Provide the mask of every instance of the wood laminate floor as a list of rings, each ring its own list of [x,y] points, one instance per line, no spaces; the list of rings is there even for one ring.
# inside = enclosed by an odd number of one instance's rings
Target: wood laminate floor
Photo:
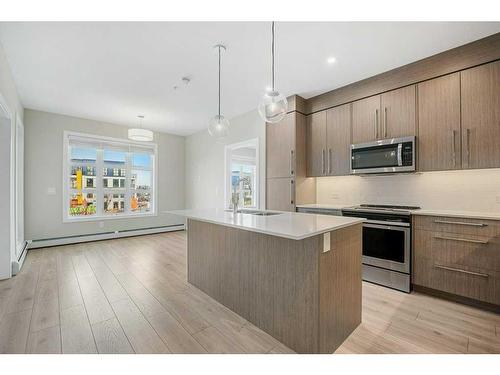
[[[168,233],[48,248],[30,251],[21,273],[12,279],[0,281],[0,353],[293,353],[290,349],[186,282],[186,232]],[[365,283],[363,287],[363,322],[335,353],[500,353],[500,315],[417,293],[406,294]]]

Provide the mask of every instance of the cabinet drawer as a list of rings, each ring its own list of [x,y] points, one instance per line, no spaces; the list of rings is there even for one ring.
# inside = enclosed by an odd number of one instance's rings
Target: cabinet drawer
[[[475,269],[459,265],[451,264],[443,264],[424,258],[416,258],[414,264],[414,272],[413,283],[422,286],[490,303],[500,305],[500,281],[499,274],[495,272]]]
[[[430,231],[418,229],[414,231],[414,248],[415,258],[425,258],[433,261],[439,264],[446,263],[491,270],[500,272],[500,244],[498,239],[494,237],[477,236],[469,234],[462,234]]]
[[[500,221],[454,217],[434,216],[424,216],[414,215],[414,228],[441,232],[465,234],[490,237],[500,236]]]

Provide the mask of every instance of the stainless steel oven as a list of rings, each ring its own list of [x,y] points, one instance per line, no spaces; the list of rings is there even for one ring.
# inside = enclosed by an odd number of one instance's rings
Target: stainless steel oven
[[[342,212],[343,216],[362,217],[367,219],[363,224],[363,243],[362,247],[363,279],[372,282],[410,293],[411,265],[411,211],[418,207],[373,205],[362,205],[343,209]]]
[[[385,173],[408,172],[416,171],[415,163],[416,157],[415,143],[416,144],[414,135],[409,137],[395,138],[375,141],[367,143],[355,144],[351,145],[351,174]]]

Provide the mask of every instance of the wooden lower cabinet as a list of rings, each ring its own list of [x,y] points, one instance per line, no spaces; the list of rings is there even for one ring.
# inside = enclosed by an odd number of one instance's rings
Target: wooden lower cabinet
[[[291,178],[269,178],[265,181],[267,182],[266,191],[266,208],[270,210],[286,211],[295,212],[295,180]]]
[[[493,271],[460,266],[452,264],[439,264],[431,259],[416,257],[414,263],[414,275],[413,283],[417,285],[436,290],[496,305],[500,305],[500,274]]]
[[[414,220],[413,243],[413,275],[412,284],[500,306],[500,241],[499,222],[488,220],[482,220],[463,218],[416,216]]]

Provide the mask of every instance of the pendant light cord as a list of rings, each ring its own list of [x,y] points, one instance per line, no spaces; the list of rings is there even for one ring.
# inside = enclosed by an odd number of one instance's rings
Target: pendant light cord
[[[275,23],[276,22],[272,21],[272,91],[275,91],[275,65],[274,67],[275,61],[275,37]]]
[[[220,99],[221,93],[220,95],[221,83],[221,47],[219,44],[218,49],[218,115],[220,118]]]

